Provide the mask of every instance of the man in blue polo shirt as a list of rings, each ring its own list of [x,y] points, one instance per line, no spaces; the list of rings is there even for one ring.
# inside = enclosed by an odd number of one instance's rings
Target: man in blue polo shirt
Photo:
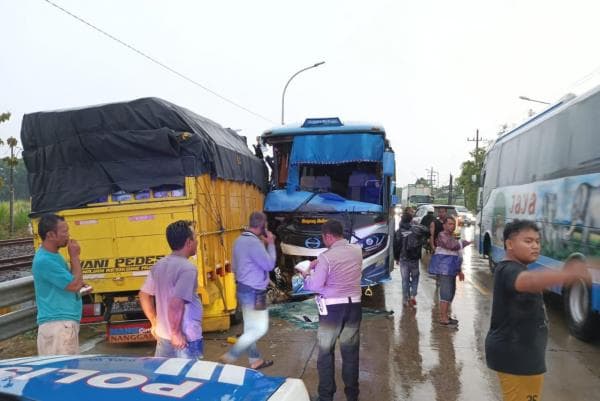
[[[79,325],[82,309],[82,303],[79,291],[84,286],[82,276],[80,260],[80,248],[76,240],[70,240],[68,226],[63,217],[52,214],[44,214],[40,219],[38,225],[38,233],[43,242],[33,258],[32,271],[34,280],[36,304],[38,312],[37,316],[38,330],[37,346],[39,355],[56,355],[79,354]],[[65,260],[58,252],[59,248],[67,247],[70,259],[70,270]]]
[[[243,333],[231,349],[220,358],[223,363],[234,363],[243,353],[247,353],[251,369],[261,369],[273,365],[273,361],[262,357],[256,345],[257,341],[267,333],[269,324],[269,314],[266,303],[266,291],[269,281],[269,272],[275,268],[276,259],[275,236],[267,228],[267,218],[263,213],[258,211],[252,213],[249,219],[249,227],[235,241],[232,254],[233,266],[236,277],[236,289],[238,302],[241,306],[244,325]]]

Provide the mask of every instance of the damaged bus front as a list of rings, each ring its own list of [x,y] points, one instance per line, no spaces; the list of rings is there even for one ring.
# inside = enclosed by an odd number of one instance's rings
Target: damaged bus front
[[[271,188],[265,200],[265,211],[269,220],[269,227],[277,234],[278,256],[277,284],[279,288],[293,289],[293,293],[302,293],[302,282],[292,281],[295,265],[301,261],[315,258],[326,249],[322,241],[320,230],[322,223],[332,218],[340,220],[345,228],[345,236],[350,242],[359,244],[363,251],[362,286],[370,286],[388,280],[394,264],[393,254],[395,170],[394,155],[382,127],[370,124],[344,124],[337,118],[308,119],[301,125],[290,125],[266,131],[262,137],[262,144],[272,146],[272,155],[266,158],[271,168]]]

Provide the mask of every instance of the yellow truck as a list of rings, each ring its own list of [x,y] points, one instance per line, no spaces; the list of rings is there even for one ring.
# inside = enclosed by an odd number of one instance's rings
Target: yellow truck
[[[107,336],[110,342],[150,341],[149,324],[144,318],[136,297],[152,265],[170,252],[165,236],[166,225],[181,219],[193,221],[198,235],[198,251],[192,262],[198,266],[198,286],[204,309],[203,331],[226,330],[236,309],[235,282],[230,263],[233,243],[242,230],[250,213],[263,208],[266,173],[264,163],[249,150],[243,137],[209,120],[161,99],[147,98],[133,101],[64,111],[25,114],[21,134],[32,199],[33,228],[37,230],[35,217],[46,212],[54,212],[64,216],[69,225],[71,237],[80,243],[84,281],[93,287],[93,294],[84,297],[83,322],[107,321]]]

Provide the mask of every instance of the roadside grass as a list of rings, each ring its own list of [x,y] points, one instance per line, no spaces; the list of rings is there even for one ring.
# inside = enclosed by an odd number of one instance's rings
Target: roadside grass
[[[11,237],[15,238],[24,237],[31,235],[29,228],[30,220],[28,216],[30,212],[30,202],[25,200],[16,200],[14,206],[14,234],[10,237],[9,232],[10,225],[9,218],[9,202],[0,202],[0,239],[7,239]]]

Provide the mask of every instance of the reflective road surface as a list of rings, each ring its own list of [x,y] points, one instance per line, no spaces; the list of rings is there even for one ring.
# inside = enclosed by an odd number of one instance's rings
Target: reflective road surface
[[[481,260],[470,247],[465,250],[465,282],[458,284],[452,311],[460,321],[458,329],[444,327],[437,324],[436,290],[435,281],[422,269],[416,308],[402,308],[400,270],[394,270],[392,282],[374,290],[373,296],[363,298],[365,308],[394,312],[390,314],[365,314],[361,332],[361,363],[360,370],[361,400],[417,400],[421,401],[488,400],[500,400],[497,378],[485,365],[483,342],[489,325],[492,279],[486,260]],[[545,376],[543,401],[600,400],[600,342],[583,343],[568,334],[559,301],[547,304],[551,327],[547,355],[549,373]],[[317,383],[315,330],[293,324],[289,319],[272,317],[268,335],[258,344],[265,357],[275,360],[275,365],[264,370],[268,374],[303,378],[311,394],[315,395]],[[109,345],[102,341],[97,340],[86,347],[85,352],[98,353],[152,355],[152,345]],[[227,333],[207,333],[205,359],[215,360],[230,346],[225,339],[241,332],[241,326],[235,326]],[[344,400],[338,351],[337,358],[338,391],[335,400]],[[466,229],[463,235],[467,240],[472,236],[472,229]],[[245,359],[238,362],[243,365],[248,363]]]

